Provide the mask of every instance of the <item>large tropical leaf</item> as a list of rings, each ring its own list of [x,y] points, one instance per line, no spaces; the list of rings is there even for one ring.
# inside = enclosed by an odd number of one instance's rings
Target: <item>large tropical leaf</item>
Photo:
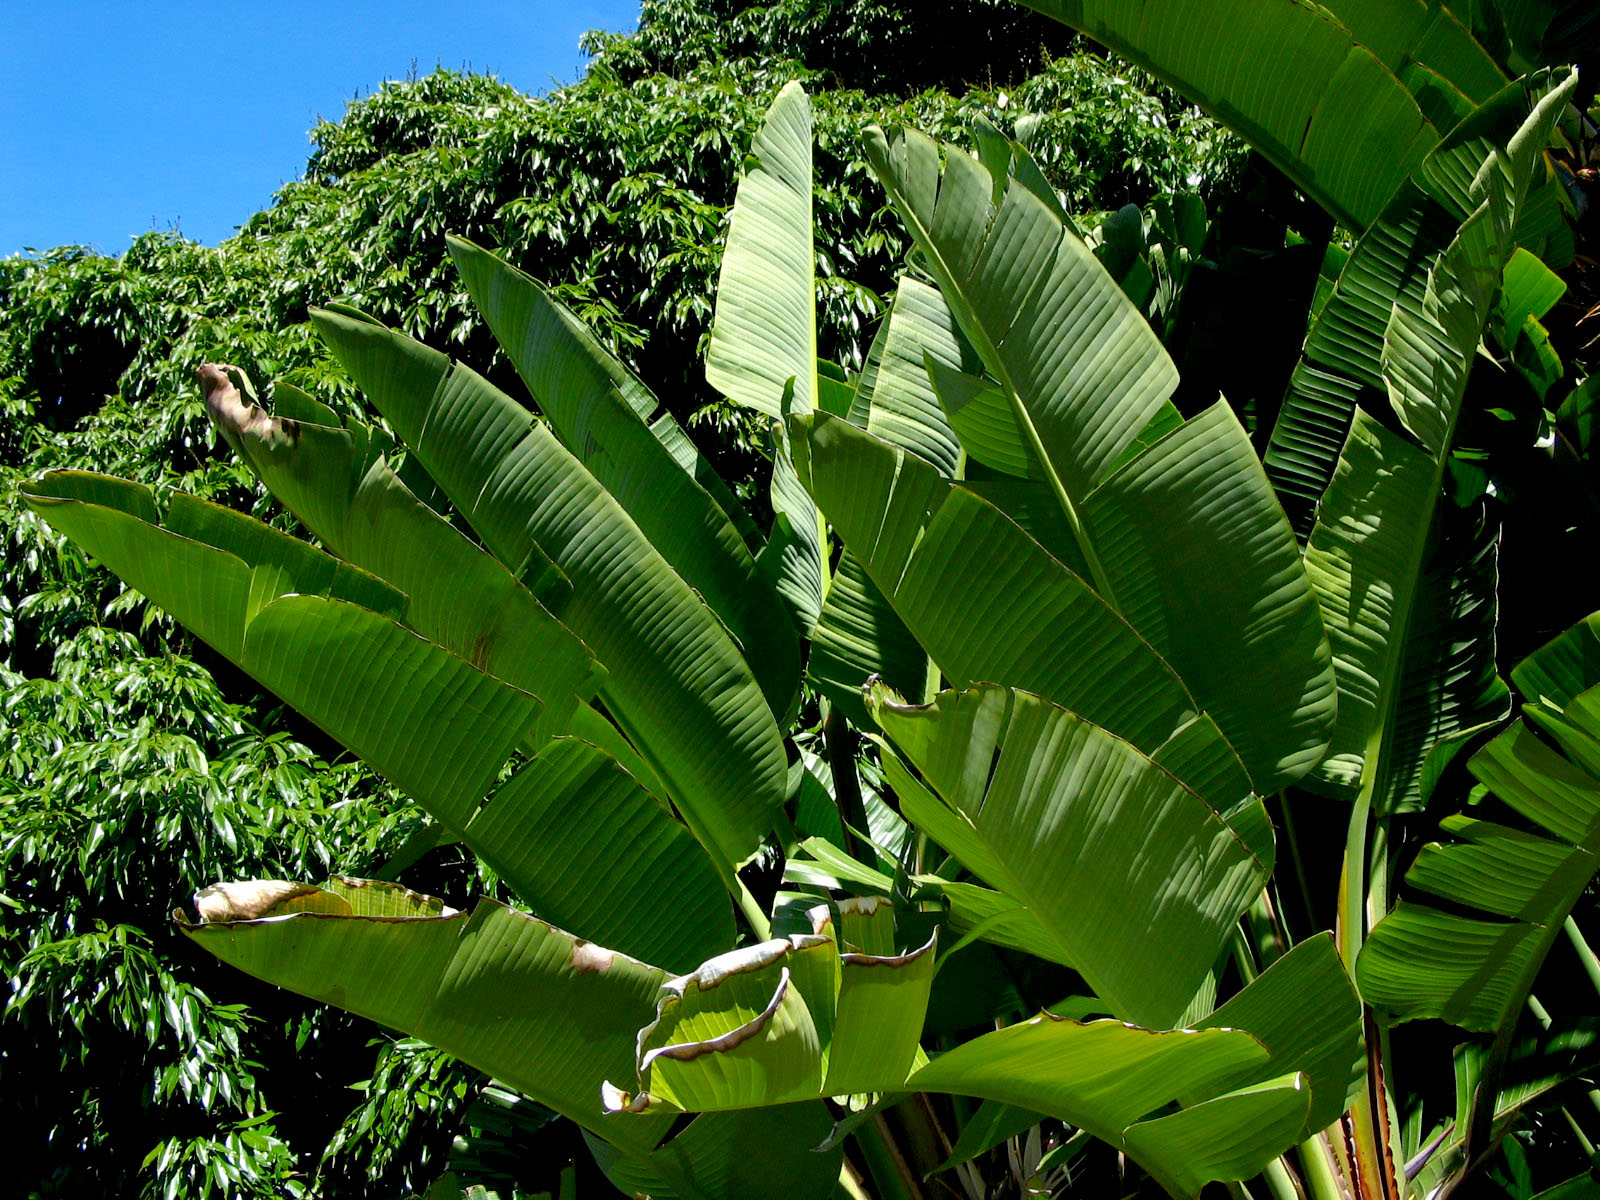
[[[780,421],[791,413],[809,413],[817,404],[816,301],[812,214],[812,124],[808,97],[798,83],[790,82],[777,95],[756,138],[731,213],[706,364],[707,381],[735,403]],[[778,431],[771,496],[777,522],[760,561],[787,604],[801,635],[809,636],[821,610],[827,575],[825,536],[814,505],[789,468],[785,431]]]
[[[852,422],[890,443],[911,451],[940,469],[948,478],[961,475],[962,446],[945,415],[930,376],[929,358],[938,367],[952,371],[976,371],[982,367],[960,333],[953,316],[939,291],[914,277],[905,275],[899,282],[895,296],[855,387],[850,416]]]
[[[1357,965],[1363,996],[1389,1022],[1437,1016],[1471,1030],[1498,1030],[1517,1015],[1554,940],[1600,866],[1600,689],[1596,672],[1586,688],[1557,705],[1547,698],[1524,708],[1525,718],[1494,739],[1469,761],[1469,770],[1532,828],[1520,828],[1467,812],[1447,817],[1441,827],[1453,840],[1426,845],[1405,877],[1408,887],[1487,916],[1470,916],[1405,899],[1371,932]],[[1546,659],[1561,657],[1590,634],[1583,625],[1542,653]]]
[[[1395,303],[1376,348],[1378,367],[1398,417],[1420,445],[1357,410],[1333,480],[1323,497],[1305,557],[1333,644],[1340,699],[1332,746],[1318,773],[1319,786],[1393,805],[1416,801],[1417,739],[1408,747],[1398,716],[1402,695],[1423,696],[1441,708],[1427,717],[1433,737],[1451,736],[1495,716],[1502,696],[1475,666],[1462,673],[1450,644],[1482,635],[1486,612],[1480,603],[1453,615],[1477,625],[1465,634],[1450,619],[1451,589],[1425,585],[1429,552],[1448,553],[1448,531],[1434,531],[1434,513],[1469,368],[1507,261],[1514,252],[1510,221],[1554,118],[1576,82],[1570,73],[1563,81],[1507,89],[1454,134],[1449,151],[1428,159],[1428,184],[1456,208],[1471,211],[1448,246],[1432,260],[1421,295],[1412,303]]]
[[[879,686],[869,707],[897,751],[916,767],[937,798],[887,761],[905,815],[983,880],[1023,906],[1053,940],[1056,958],[1077,970],[1117,1016],[1142,1025],[1166,1029],[1183,1014],[1217,957],[1233,923],[1259,891],[1269,870],[1210,805],[1136,748],[1071,713],[1024,692],[987,685],[964,692],[941,693],[930,706],[899,705]]]
[[[527,275],[464,239],[451,239],[451,254],[472,297],[554,430],[684,580],[699,593],[735,635],[780,721],[787,710],[799,678],[799,652],[792,628],[771,618],[777,593],[756,564],[728,512],[740,508],[709,464],[697,457],[686,471],[660,437],[666,425],[646,425],[657,407],[655,398],[574,316]]]
[[[646,1152],[666,1131],[666,1122],[649,1118],[623,1126],[605,1118],[600,1089],[606,1075],[628,1070],[633,1031],[650,1019],[663,971],[576,938],[544,922],[485,898],[468,914],[391,885],[335,880],[325,889],[344,902],[350,915],[304,912],[194,925],[178,913],[179,928],[200,946],[252,975],[429,1041],[631,1152]]]
[[[344,364],[495,555],[517,575],[556,567],[572,588],[556,615],[585,641],[609,672],[602,694],[610,711],[671,793],[673,800],[701,841],[717,855],[726,874],[754,852],[784,794],[785,765],[776,723],[745,660],[717,617],[650,544],[629,516],[543,424],[481,377],[421,344],[353,314],[318,310],[313,318]]]
[[[612,1183],[627,1196],[649,1196],[653,1200],[737,1200],[766,1195],[818,1200],[837,1194],[844,1140],[822,1149],[833,1129],[833,1119],[820,1101],[701,1114],[647,1155],[626,1154],[585,1130],[585,1139]]]
[[[659,1110],[715,1111],[788,1103],[807,1098],[899,1089],[919,1059],[918,1044],[934,971],[934,940],[900,955],[894,952],[893,908],[870,902],[841,904],[839,921],[825,904],[808,913],[811,931],[733,951],[705,962],[694,973],[662,983],[655,1019],[638,1032],[636,1070],[624,1078],[635,1091],[607,1085],[606,1105],[621,1114]]]
[[[1097,258],[1054,209],[1011,173],[914,133],[869,131],[867,153],[951,311],[1009,408],[1014,437],[982,387],[962,397],[956,372],[930,361],[934,384],[943,383],[953,424],[973,426],[1007,471],[1039,475],[1055,498],[1088,580],[1168,661],[1239,753],[1258,791],[1273,790],[1302,775],[1320,757],[1333,716],[1332,672],[1316,606],[1290,530],[1244,431],[1224,404],[1175,429],[1166,421],[1177,372],[1153,331]],[[1140,439],[1153,424],[1165,434]]]
[[[1251,811],[1250,780],[1238,756],[1209,717],[1196,719],[1196,703],[1169,666],[1086,584],[997,509],[968,488],[942,478],[933,466],[824,413],[795,425],[810,431],[801,446],[801,468],[848,548],[946,678],[958,686],[991,680],[1037,694],[1124,738],[1183,778],[1220,812]],[[1270,829],[1254,835],[1242,831],[1264,860],[1270,861]]]
[[[946,420],[930,378],[929,359],[953,370],[975,366],[937,289],[910,277],[903,277],[854,389],[849,420],[891,444],[913,452],[952,478],[962,472],[962,449]],[[870,677],[880,676],[903,695],[920,698],[927,687],[928,657],[849,548],[844,551],[832,574],[824,607],[813,636],[807,676],[860,726],[871,723],[861,702],[861,688]]]
[[[731,906],[714,865],[689,832],[607,754],[574,738],[557,738],[501,785],[463,830],[463,838],[538,916],[591,941],[676,970],[687,970],[735,943]]]
[[[978,680],[998,681],[1040,694],[1153,753],[1197,708],[1185,688],[1161,658],[1083,580],[1066,569],[1000,511],[923,460],[863,432],[846,421],[821,413],[794,421],[798,467],[846,545],[944,675],[959,687]]]
[[[1450,7],[1413,0],[1338,0],[1328,5],[1267,0],[1023,0],[1030,6],[1079,30],[1164,79],[1242,135],[1308,195],[1351,229],[1365,229],[1428,151],[1448,133],[1464,104],[1481,102],[1505,83],[1505,73]]]
[[[813,410],[816,390],[815,285],[812,240],[812,128],[809,102],[800,84],[791,82],[780,91],[764,118],[749,157],[731,218],[706,366],[707,380],[731,400],[773,418]]]
[[[838,1180],[838,1153],[813,1153],[831,1125],[820,1105],[741,1113],[707,1113],[669,1137],[670,1119],[651,1115],[619,1121],[603,1110],[603,1080],[630,1069],[634,1031],[650,1018],[665,973],[485,898],[468,914],[390,884],[337,879],[253,918],[196,924],[176,913],[181,931],[217,957],[265,980],[423,1038],[578,1123],[613,1179],[650,1181],[653,1194],[691,1200],[744,1200],[755,1180],[765,1180],[795,1200],[824,1200]]]
[[[175,493],[162,516],[149,489],[118,479],[61,471],[33,483],[28,500],[38,513],[221,653],[360,756],[452,828],[463,829],[539,710],[537,699],[404,627],[405,597],[379,579],[241,514]]]
[[[1220,1094],[1214,1085],[1241,1072],[1258,1072],[1268,1068],[1271,1057],[1259,1041],[1238,1030],[1155,1032],[1113,1021],[1076,1022],[1046,1015],[976,1038],[934,1059],[907,1081],[911,1089],[981,1096],[1050,1115],[1087,1130],[1129,1154],[1175,1196],[1193,1196],[1207,1180],[1248,1178],[1292,1142],[1305,1120],[1309,1095],[1303,1077],[1291,1074],[1256,1087]],[[1168,1116],[1142,1120],[1189,1094],[1209,1098]]]
[[[1008,398],[1029,444],[1054,472],[1070,518],[1090,488],[1157,412],[1177,384],[1177,372],[1152,331],[1082,240],[1070,236],[1059,216],[1028,189],[1006,176],[996,177],[973,155],[940,145],[914,130],[867,131],[866,152],[958,324]]]
[[[1422,322],[1432,275],[1442,255],[1486,197],[1482,187],[1474,191],[1469,184],[1492,153],[1502,168],[1505,208],[1495,220],[1511,218],[1538,171],[1527,149],[1544,144],[1555,111],[1547,106],[1571,84],[1552,89],[1552,78],[1545,74],[1502,88],[1423,159],[1359,241],[1312,327],[1265,454],[1265,464],[1301,537],[1309,535],[1317,503],[1328,485],[1358,404],[1380,409],[1386,389],[1385,334],[1398,311],[1413,330]],[[1464,278],[1477,305],[1486,302],[1484,279]],[[1435,285],[1433,308],[1451,289]],[[1481,259],[1471,265],[1472,272],[1503,268],[1494,268]],[[1520,151],[1510,154],[1513,137]]]
[[[386,462],[387,438],[353,418],[344,422],[299,390],[280,383],[272,393],[280,415],[270,416],[245,400],[231,378],[232,370],[207,366],[201,373],[207,384],[206,401],[214,421],[271,491],[338,556],[384,579],[406,594],[404,622],[418,633],[483,670],[546,701],[548,732],[564,731],[578,702],[592,698],[603,672],[573,632],[560,624],[509,571],[411,493]]]

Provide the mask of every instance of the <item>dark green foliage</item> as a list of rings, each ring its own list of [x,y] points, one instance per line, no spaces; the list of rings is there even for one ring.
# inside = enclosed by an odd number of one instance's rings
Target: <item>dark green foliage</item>
[[[50,533],[16,501],[19,482],[46,469],[71,466],[171,486],[267,517],[270,510],[250,472],[217,441],[191,379],[199,361],[234,361],[257,379],[288,378],[337,403],[355,396],[305,325],[308,307],[341,297],[520,388],[446,262],[446,231],[491,245],[549,284],[650,382],[731,478],[764,475],[749,425],[706,389],[699,366],[740,159],[773,92],[797,76],[816,94],[822,354],[859,364],[905,248],[860,155],[860,130],[870,122],[906,122],[961,141],[973,117],[1044,113],[1033,147],[1074,213],[1097,213],[1185,188],[1213,194],[1238,168],[1239,144],[1152,82],[1081,49],[1060,27],[987,0],[949,5],[650,0],[635,36],[591,35],[588,77],[537,100],[491,78],[442,72],[383,86],[316,131],[307,173],[218,248],[152,232],[115,259],[75,247],[0,261],[0,691],[0,965],[15,985],[0,1025],[0,1069],[9,1083],[0,1113],[25,1157],[24,1193],[219,1196],[402,1194],[449,1166],[463,1181],[496,1179],[477,1141],[445,1158],[454,1131],[506,1125],[476,1075],[435,1053],[227,972],[169,935],[168,911],[217,877],[324,878],[332,868],[375,874],[415,826],[418,815],[369,772]],[[405,877],[443,895],[483,886],[471,864],[435,852]]]

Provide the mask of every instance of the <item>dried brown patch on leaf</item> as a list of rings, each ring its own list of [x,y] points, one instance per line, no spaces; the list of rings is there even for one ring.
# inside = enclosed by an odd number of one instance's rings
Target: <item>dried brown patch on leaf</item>
[[[298,435],[297,423],[272,417],[245,396],[252,391],[247,377],[241,369],[230,364],[207,363],[201,365],[196,371],[210,419],[231,443],[247,434],[260,438],[270,444],[295,440]]]
[[[321,893],[323,889],[302,882],[279,880],[253,880],[232,882],[218,882],[196,892],[193,897],[196,910],[202,923],[254,920],[283,912],[300,910],[289,907],[294,901]]]

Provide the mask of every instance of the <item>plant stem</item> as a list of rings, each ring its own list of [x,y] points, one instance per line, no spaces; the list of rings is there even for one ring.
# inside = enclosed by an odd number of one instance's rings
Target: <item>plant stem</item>
[[[1315,1200],[1344,1200],[1344,1194],[1339,1185],[1330,1157],[1328,1145],[1320,1133],[1305,1140],[1299,1147],[1299,1157],[1308,1195]]]
[[[1257,979],[1258,971],[1249,938],[1241,922],[1235,922],[1232,932],[1231,945],[1232,956],[1241,976],[1242,983],[1247,985]]]
[[[745,917],[758,941],[765,941],[771,938],[770,920],[742,880],[735,875],[734,880],[735,887],[734,894],[738,906]]]
[[[856,1129],[854,1137],[882,1200],[924,1200],[923,1194],[889,1133],[883,1115],[879,1113]]]
[[[1563,930],[1596,991],[1600,993],[1600,961],[1590,947],[1570,913],[1564,921]]]
[[[1267,1165],[1261,1176],[1274,1200],[1306,1200],[1306,1195],[1298,1180],[1294,1177],[1283,1158],[1279,1157]]]
[[[870,830],[855,764],[855,756],[859,737],[837,707],[831,706],[821,726],[837,803],[843,820],[846,849],[858,861],[876,868],[877,856],[870,846],[863,846],[854,831],[870,836]]]

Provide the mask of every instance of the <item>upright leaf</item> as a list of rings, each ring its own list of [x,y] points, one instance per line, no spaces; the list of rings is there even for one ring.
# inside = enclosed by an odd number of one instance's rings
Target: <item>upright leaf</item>
[[[465,284],[538,405],[564,443],[625,510],[656,549],[721,618],[740,643],[779,720],[787,710],[799,678],[799,652],[792,630],[770,618],[775,592],[755,563],[726,507],[739,508],[708,463],[697,457],[686,471],[662,439],[663,425],[648,425],[656,407],[655,397],[565,308],[527,275],[469,242],[453,238],[451,252]]]
[[[528,411],[468,369],[413,341],[358,317],[320,310],[313,319],[347,367],[498,559],[517,575],[554,565],[570,582],[572,592],[556,614],[586,642],[609,672],[602,694],[607,707],[668,789],[692,830],[717,855],[725,875],[754,852],[783,797],[785,766],[777,727],[750,669],[722,624],[658,553],[618,503]]]
[[[706,376],[709,383],[734,402],[780,422],[790,414],[812,412],[817,396],[816,300],[812,215],[812,127],[809,101],[799,83],[790,82],[778,93],[758,133],[735,199],[719,280],[716,312],[707,353]],[[826,546],[819,514],[787,465],[786,431],[777,431],[771,494],[778,523],[759,561],[785,599],[800,635],[808,637],[820,614],[827,575]]]

